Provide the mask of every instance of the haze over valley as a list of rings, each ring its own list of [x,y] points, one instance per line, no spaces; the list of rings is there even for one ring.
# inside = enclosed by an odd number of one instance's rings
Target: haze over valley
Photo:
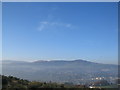
[[[10,75],[18,77],[25,79],[32,80],[50,82],[50,81],[54,82],[63,83],[67,83],[67,82],[75,84],[91,84],[89,83],[101,80],[107,80],[108,82],[115,83],[115,82],[117,78],[118,72],[117,68],[119,67],[117,65],[107,64],[103,64],[91,62],[83,60],[72,60],[74,61],[63,60],[45,61],[39,60],[34,62],[16,61],[8,60],[4,60],[3,62],[3,66],[2,71],[3,69],[3,75]]]

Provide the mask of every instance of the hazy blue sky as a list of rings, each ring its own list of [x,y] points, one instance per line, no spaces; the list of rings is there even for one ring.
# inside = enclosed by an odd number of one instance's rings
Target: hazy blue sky
[[[59,60],[63,59],[68,60],[78,59],[82,59],[90,61],[94,61],[104,63],[117,63],[118,45],[118,11],[117,3],[109,3],[111,2],[103,3],[92,3],[94,2],[88,3],[54,3],[50,2],[52,3],[3,3],[3,59],[18,60],[25,60],[29,61],[36,60],[54,60],[59,59]]]

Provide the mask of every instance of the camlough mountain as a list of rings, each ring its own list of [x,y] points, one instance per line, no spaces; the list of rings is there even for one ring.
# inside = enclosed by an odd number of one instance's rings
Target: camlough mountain
[[[49,81],[62,83],[69,82],[73,83],[74,84],[83,84],[93,82],[97,80],[99,80],[104,79],[109,81],[110,82],[114,82],[118,75],[118,66],[116,65],[108,64],[104,64],[92,62],[87,61],[83,60],[75,60],[71,61],[65,60],[38,60],[33,62],[17,61],[8,60],[4,60],[2,66],[3,64],[3,70],[2,74],[5,75],[11,75],[25,79],[32,80],[40,81],[44,81],[49,82]]]

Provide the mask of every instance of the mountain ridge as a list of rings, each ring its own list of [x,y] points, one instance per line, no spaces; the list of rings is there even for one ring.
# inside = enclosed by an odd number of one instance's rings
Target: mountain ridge
[[[90,61],[81,59],[77,59],[73,60],[42,60],[28,61],[22,61],[18,60],[20,61],[14,60],[2,60],[3,64],[5,62],[18,62],[18,63],[20,62],[23,63],[21,62],[26,63],[36,63],[49,62],[80,62],[91,63],[98,64],[111,65],[116,65],[118,64],[114,64],[102,63]]]

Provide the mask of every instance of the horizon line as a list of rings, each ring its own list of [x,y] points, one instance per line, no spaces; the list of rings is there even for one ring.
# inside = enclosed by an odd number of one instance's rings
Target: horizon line
[[[76,61],[84,61],[93,63],[102,64],[115,65],[120,65],[119,63],[114,64],[110,63],[105,63],[93,61],[81,59],[74,59],[70,60],[62,59],[58,59],[54,60],[56,59],[52,60],[46,60],[48,59],[44,60],[46,59],[42,60],[44,59],[38,60],[29,61],[21,60],[12,60],[8,59],[10,60],[5,59],[4,60],[0,60],[0,61],[4,62],[2,61],[11,61],[24,62],[31,62],[31,63],[39,61],[45,61],[49,62],[54,61],[69,61],[67,62]]]

